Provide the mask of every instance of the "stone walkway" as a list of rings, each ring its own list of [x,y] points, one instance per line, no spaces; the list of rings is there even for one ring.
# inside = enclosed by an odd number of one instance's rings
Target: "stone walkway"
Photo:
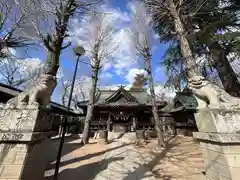
[[[64,146],[61,160],[61,164],[59,172],[59,180],[80,180],[78,179],[87,180],[205,180],[203,173],[203,162],[201,156],[201,152],[198,143],[194,142],[191,137],[183,137],[179,136],[171,140],[166,148],[159,148],[156,144],[155,140],[151,141],[146,145],[140,147],[133,144],[136,139],[135,137],[135,133],[119,134],[109,133],[110,144],[105,145],[97,143],[95,139],[91,139],[91,144],[81,147],[79,138],[74,138],[70,137],[66,139]],[[45,180],[52,180],[52,176],[54,172],[55,163],[58,146],[58,141],[55,140],[49,148],[49,156],[52,157],[46,170],[45,176]]]
[[[112,141],[109,145],[109,149],[114,149],[113,151],[107,152],[104,156],[104,160],[102,160],[106,163],[102,165],[107,167],[107,168],[99,173],[94,179],[95,180],[155,180],[155,179],[149,168],[145,166],[145,164],[151,161],[153,157],[146,153],[142,154],[138,150],[138,148],[132,144],[130,144],[132,138],[134,139],[135,134],[130,134],[130,133],[120,138],[113,137],[112,138],[110,134],[110,139],[113,139],[113,143]],[[116,133],[115,136],[119,136]],[[116,148],[119,147],[121,148]]]

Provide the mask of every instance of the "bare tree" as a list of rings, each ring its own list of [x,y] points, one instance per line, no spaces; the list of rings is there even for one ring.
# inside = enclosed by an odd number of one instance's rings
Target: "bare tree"
[[[132,6],[132,12],[134,20],[133,22],[134,22],[132,29],[132,33],[133,37],[132,40],[134,43],[137,51],[140,57],[144,59],[145,65],[145,69],[147,73],[147,77],[152,101],[152,111],[154,119],[155,127],[157,134],[158,138],[158,142],[160,146],[165,146],[163,133],[162,128],[162,123],[159,117],[158,112],[158,108],[155,95],[153,77],[152,78],[151,59],[151,41],[153,34],[152,35],[151,20],[149,14],[145,8],[144,4],[139,2],[135,2]]]
[[[38,41],[46,49],[47,53],[47,58],[45,64],[46,64],[45,73],[50,74],[56,76],[59,66],[59,60],[61,52],[72,44],[66,40],[69,34],[68,33],[68,28],[69,22],[71,18],[81,18],[83,13],[90,12],[90,8],[95,7],[93,6],[97,4],[102,0],[92,0],[88,1],[80,0],[33,0],[32,6],[28,9],[29,15],[27,21],[19,27],[21,34],[25,37],[30,39],[35,42]],[[28,0],[17,0],[20,7],[24,7]]]
[[[112,53],[116,50],[117,46],[115,42],[114,41],[114,36],[115,30],[112,25],[112,19],[110,14],[98,13],[92,15],[88,17],[87,21],[88,23],[83,30],[85,34],[84,36],[89,38],[85,41],[86,56],[87,55],[91,60],[91,64],[90,64],[92,71],[91,75],[92,81],[90,90],[89,99],[86,118],[85,123],[83,135],[83,144],[87,144],[89,140],[89,133],[90,123],[93,117],[94,106],[96,90],[97,86],[99,72],[104,63],[109,59]]]
[[[31,84],[38,78],[41,73],[42,68],[41,70],[42,65],[40,60],[36,59],[15,59],[15,57],[10,57],[3,59],[1,63],[0,64],[0,80],[9,85],[13,87],[19,87],[24,89],[24,88],[30,84]]]
[[[21,24],[27,17],[27,10],[30,6],[32,4],[33,0],[28,0],[23,8],[19,8],[17,0],[1,0],[0,3],[0,58],[4,58],[9,54],[5,52],[9,49],[7,48],[12,48],[21,47],[27,45],[26,41],[27,40],[20,36],[16,33],[17,28],[21,25]]]
[[[88,93],[91,86],[91,81],[90,77],[84,76],[79,77],[81,78],[77,78],[77,79],[75,82],[72,98],[71,107],[74,109],[76,109],[76,106],[77,102],[82,101],[84,101],[88,99]],[[72,81],[70,80],[64,80],[64,78],[61,78],[61,103],[66,106],[67,106],[67,104],[71,87]]]
[[[61,79],[61,103],[62,105],[67,106],[67,99],[69,90],[71,87],[71,82],[69,81],[64,81],[64,79]]]

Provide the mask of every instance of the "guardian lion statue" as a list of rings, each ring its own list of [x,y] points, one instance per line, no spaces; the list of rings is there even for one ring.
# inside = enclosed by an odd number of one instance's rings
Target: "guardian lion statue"
[[[215,85],[214,85],[201,76],[194,76],[194,77],[188,79],[188,87],[192,92],[196,99],[198,103],[198,108],[203,108],[207,107],[214,108],[223,108],[240,109],[240,99],[232,96],[229,94],[223,89]]]
[[[53,91],[57,84],[56,77],[48,74],[42,74],[37,80],[35,84],[30,88],[24,91],[17,96],[11,99],[7,102],[7,105],[11,107],[21,106],[25,106],[30,105],[35,107],[42,106],[46,106],[49,104],[51,97],[51,95]]]

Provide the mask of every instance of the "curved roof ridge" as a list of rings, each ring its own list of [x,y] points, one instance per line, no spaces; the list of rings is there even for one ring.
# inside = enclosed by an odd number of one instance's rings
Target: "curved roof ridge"
[[[131,95],[131,93],[122,86],[120,86],[119,89],[114,92],[108,97],[105,99],[105,102],[108,102],[115,98],[119,95],[121,94],[126,98],[129,100],[136,102],[138,102],[136,98],[135,97]]]

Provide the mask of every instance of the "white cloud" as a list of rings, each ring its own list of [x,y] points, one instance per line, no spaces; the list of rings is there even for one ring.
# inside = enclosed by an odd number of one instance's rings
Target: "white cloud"
[[[107,62],[103,65],[102,69],[103,71],[107,71],[108,70],[112,67],[112,63],[111,62]]]
[[[175,96],[176,94],[174,90],[170,88],[166,88],[162,86],[164,85],[156,85],[155,88],[154,86],[155,94],[163,100],[168,101],[168,102],[172,100]],[[149,89],[147,91],[150,95],[150,91]]]
[[[114,27],[113,40],[113,44],[117,47],[115,51],[104,61],[102,70],[105,71],[110,70],[108,69],[113,68],[113,70],[117,75],[121,75],[127,73],[127,68],[132,68],[137,66],[137,57],[135,52],[135,48],[131,41],[129,25],[132,19],[128,13],[115,8],[110,7],[110,6],[105,4],[101,6],[101,11],[110,16],[110,24]],[[89,23],[89,17],[87,16],[82,20],[73,19],[70,26],[70,40],[78,44],[82,45],[85,49],[89,49],[89,43],[94,36],[88,34],[91,29],[85,29]],[[87,51],[85,56],[89,56]],[[91,31],[90,34],[94,34]]]
[[[110,14],[114,22],[114,25],[119,29],[123,27],[126,23],[130,23],[131,21],[131,19],[128,13],[120,10],[120,9],[115,8],[111,7],[107,4],[105,4],[101,6],[101,11],[105,13]]]
[[[121,69],[116,69],[115,72],[116,75],[121,76],[124,74],[123,70]]]
[[[125,77],[127,79],[130,84],[132,84],[137,74],[145,74],[143,75],[147,76],[147,74],[145,70],[143,69],[134,68],[130,69],[128,73]]]
[[[122,29],[116,33],[115,38],[117,42],[118,40],[118,47],[114,53],[113,52],[114,61],[112,62],[115,69],[122,69],[129,68],[137,64],[137,57],[135,51],[135,47],[133,47],[131,40],[130,34],[129,33],[129,29],[125,28],[126,29]]]
[[[153,37],[154,39],[159,40],[160,36],[158,34],[154,33]]]
[[[42,61],[38,58],[25,58],[27,59],[14,60],[19,64],[19,68],[21,68],[18,70],[22,71],[22,73],[29,71],[33,71],[35,69],[43,67]]]
[[[162,70],[163,72],[163,68],[160,66],[155,68],[155,73],[157,74],[161,72]]]

